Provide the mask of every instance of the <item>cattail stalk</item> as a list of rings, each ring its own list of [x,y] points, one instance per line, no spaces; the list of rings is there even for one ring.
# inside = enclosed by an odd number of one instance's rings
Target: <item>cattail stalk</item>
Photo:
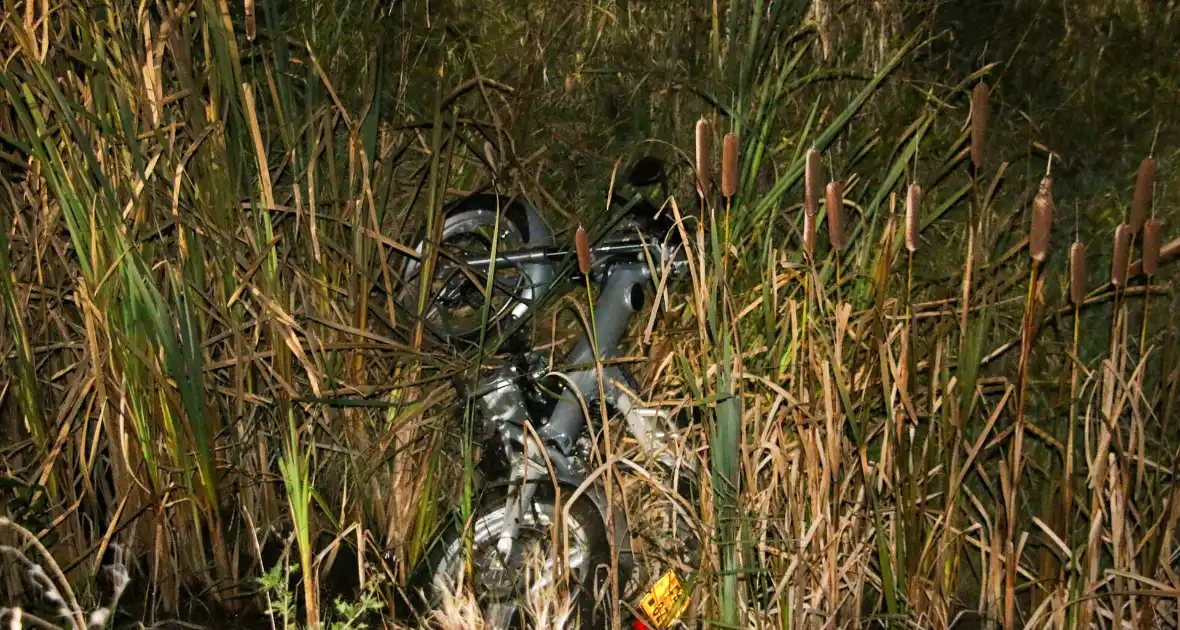
[[[911,341],[914,330],[914,322],[912,309],[913,301],[912,297],[914,256],[917,249],[917,241],[919,230],[921,191],[920,186],[916,183],[911,183],[907,191],[905,210],[905,241],[907,252],[906,294],[906,325],[903,349],[905,353],[905,371],[907,378],[914,373],[915,367],[913,354],[911,350]],[[899,446],[905,443],[902,437],[903,423],[899,423],[898,428],[897,442]]]
[[[698,194],[703,201],[707,196],[710,182],[710,124],[708,120],[702,117],[696,124],[696,171],[697,181],[696,185]]]
[[[728,267],[728,260],[730,245],[730,215],[734,196],[738,189],[738,171],[739,137],[737,133],[731,132],[724,137],[723,144],[722,187],[722,193],[726,200],[724,240],[722,282]]]
[[[735,499],[740,485],[741,419],[733,400],[728,397],[733,390],[730,368],[733,349],[728,343],[722,343],[718,359],[716,391],[723,399],[716,407],[716,442],[711,450],[713,469],[722,481],[722,486],[715,489],[714,496],[718,503],[718,520],[720,524],[720,568],[724,575],[720,590],[725,605],[722,616],[723,621],[732,624],[737,622],[737,601],[740,589],[736,574],[739,564],[739,542],[741,538],[741,526],[735,521],[739,510]],[[722,307],[727,289],[727,273],[730,244],[730,214],[739,186],[739,135],[732,132],[724,136],[722,162],[722,192],[726,201],[726,208],[722,268],[717,277],[719,284],[713,292],[711,306],[716,314],[708,317],[721,330],[728,330],[729,320]]]
[[[845,237],[842,212],[843,200],[842,185],[835,180],[827,184],[826,193],[827,218],[828,224],[829,242],[835,253],[835,270],[836,280],[835,284],[836,302],[840,302],[841,269],[842,265],[840,255],[845,246]]]
[[[1129,218],[1130,229],[1132,234],[1138,234],[1144,226],[1146,218],[1149,216],[1153,189],[1156,173],[1156,163],[1151,157],[1147,157],[1141,163],[1138,169]]]
[[[1036,292],[1038,273],[1041,264],[1046,257],[1053,217],[1053,206],[1051,168],[1052,162],[1050,157],[1048,171],[1040,182],[1038,192],[1033,203],[1033,214],[1029,240],[1031,263],[1024,317],[1021,330],[1021,351],[1018,372],[1018,392],[1015,429],[1011,448],[1012,474],[1011,488],[1018,488],[1022,471],[1023,442],[1025,427],[1025,412],[1027,404],[1027,392],[1028,374],[1034,331],[1033,321],[1036,316]],[[1012,622],[1014,607],[1015,573],[1010,566],[1005,591],[1005,615],[1008,622]],[[1011,550],[1015,533],[1014,503],[1010,503],[1007,518],[1007,544]]]
[[[1011,472],[1012,478],[1010,488],[1018,488],[1022,470],[1022,452],[1025,423],[1024,419],[1027,397],[1028,366],[1032,347],[1033,321],[1035,315],[1036,287],[1039,267],[1046,255],[1049,229],[1052,219],[1051,179],[1047,174],[1041,183],[1039,192],[1034,202],[1033,223],[1030,238],[1030,252],[1033,260],[1029,275],[1024,315],[1021,330],[1021,350],[1018,369],[1018,385],[1016,419],[1010,457],[1012,464]],[[1006,588],[1006,619],[1011,620],[1014,602],[1014,584],[1010,570]],[[1010,503],[1008,512],[1007,535],[1009,548],[1015,533],[1015,514]]]
[[[979,175],[984,165],[990,89],[986,83],[981,81],[974,87],[971,99],[970,126],[971,158],[974,167],[971,172],[972,201],[969,212],[967,243],[967,253],[964,267],[960,319],[960,354],[966,353],[968,315],[970,311],[974,260],[976,248],[976,231],[981,229],[983,205],[978,192]]]
[[[985,156],[985,145],[988,126],[990,89],[986,82],[980,82],[974,87],[971,103],[971,157],[974,167],[978,170],[983,168]]]
[[[1077,361],[1071,361],[1071,376],[1070,417],[1065,458],[1065,473],[1062,484],[1064,529],[1070,532],[1072,508],[1072,484],[1074,463],[1073,458],[1075,438],[1075,427],[1077,423],[1077,394],[1080,383]],[[1084,245],[1076,240],[1070,247],[1070,297],[1074,306],[1073,321],[1073,356],[1078,356],[1080,333],[1080,311],[1085,299],[1086,274],[1085,269]]]
[[[1070,289],[1071,301],[1076,307],[1080,307],[1083,303],[1085,298],[1086,285],[1086,274],[1084,252],[1084,245],[1080,242],[1074,242],[1070,249],[1070,274],[1071,280]]]

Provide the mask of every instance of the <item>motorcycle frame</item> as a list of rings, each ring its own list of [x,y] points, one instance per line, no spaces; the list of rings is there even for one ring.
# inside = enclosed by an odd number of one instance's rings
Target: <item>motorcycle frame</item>
[[[585,484],[587,476],[577,457],[577,443],[584,433],[588,420],[583,408],[599,400],[599,371],[602,375],[601,392],[604,400],[624,415],[628,431],[648,454],[666,461],[671,457],[665,447],[667,415],[660,410],[638,406],[620,384],[627,381],[622,369],[601,363],[619,357],[621,343],[635,314],[644,308],[647,287],[653,284],[653,270],[644,258],[655,249],[654,261],[675,261],[676,250],[644,238],[636,242],[609,243],[593,248],[591,254],[600,257],[601,292],[594,306],[593,331],[586,331],[563,359],[563,364],[575,366],[575,370],[561,374],[566,385],[550,413],[533,433],[524,424],[538,425],[522,403],[519,382],[524,376],[515,365],[504,365],[482,380],[474,398],[486,421],[495,426],[509,461],[509,491],[506,501],[505,524],[496,548],[506,557],[510,556],[523,513],[540,483],[551,482],[553,476],[562,485],[589,496],[606,523],[613,523],[615,543],[620,546],[620,561],[630,565],[631,553],[625,513],[608,505],[601,484]],[[570,252],[554,248],[538,248],[489,257],[465,257],[460,263],[484,271],[493,264],[517,266],[532,283],[535,269],[544,280],[531,294],[544,294],[556,286],[551,266]]]

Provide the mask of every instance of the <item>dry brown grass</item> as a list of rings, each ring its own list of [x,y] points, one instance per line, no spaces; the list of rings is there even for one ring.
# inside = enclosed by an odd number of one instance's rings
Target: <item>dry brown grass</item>
[[[447,74],[428,86],[437,107],[394,124],[364,117],[305,45],[280,69],[267,49],[242,52],[215,27],[229,19],[214,2],[198,6],[198,17],[126,14],[111,32],[75,6],[25,3],[3,19],[4,68],[22,80],[1,106],[0,131],[26,148],[4,147],[4,238],[0,273],[5,325],[1,331],[4,476],[25,481],[42,502],[19,506],[72,578],[82,578],[105,545],[118,539],[143,563],[136,569],[155,604],[173,608],[192,592],[222,596],[259,571],[261,548],[295,530],[297,498],[307,507],[308,563],[323,574],[336,544],[348,544],[404,585],[463,484],[448,378],[464,364],[417,348],[407,316],[380,298],[398,288],[397,263],[415,229],[435,229],[441,201],[492,181],[535,202],[560,227],[569,210],[537,175],[552,169],[530,128],[514,135],[503,119],[530,120],[530,103],[508,99],[514,87]],[[682,286],[666,285],[625,354],[644,369],[639,396],[652,407],[703,410],[705,419],[672,442],[676,458],[705,470],[698,505],[679,500],[614,419],[604,449],[623,481],[612,489],[636,526],[648,568],[636,589],[678,565],[693,596],[686,621],[711,624],[734,606],[741,628],[949,627],[962,614],[1013,627],[1100,629],[1172,622],[1178,612],[1175,527],[1180,514],[1171,410],[1177,371],[1159,321],[1143,316],[1147,350],[1127,347],[1129,312],[1138,296],[1172,291],[1167,267],[1143,255],[1150,286],[1129,286],[1132,226],[1119,226],[1112,281],[1087,296],[1084,247],[1074,242],[1069,255],[1074,344],[1058,341],[1057,269],[1034,269],[1027,288],[1020,230],[987,191],[972,202],[970,244],[962,258],[947,259],[943,239],[959,247],[951,217],[967,187],[961,165],[983,171],[989,89],[976,83],[969,136],[941,147],[934,132],[903,143],[897,163],[851,163],[836,142],[790,156],[816,139],[770,118],[768,128],[789,138],[782,152],[750,126],[723,143],[722,194],[739,201],[721,256],[709,242],[717,232],[687,232],[695,271]],[[912,262],[924,237],[933,273],[897,282],[898,226],[873,200],[897,194],[907,180],[932,183],[907,190],[904,245]],[[705,106],[665,90],[666,102],[687,103],[675,135],[686,148],[697,121],[695,173],[703,204],[712,182]],[[722,401],[734,401],[734,515],[725,514],[714,451]],[[439,628],[479,628],[483,621],[469,592],[451,594],[430,623]],[[120,51],[129,66],[110,76],[77,61],[88,40]],[[771,219],[787,198],[802,199],[803,253]],[[557,591],[538,594],[531,607],[538,624],[564,627],[568,601]],[[756,168],[759,149],[777,176],[769,191],[739,191],[738,163]],[[1034,199],[1033,259],[1048,265],[1051,205]],[[274,461],[307,452],[311,495],[296,494]],[[579,6],[568,9],[590,43],[622,16]],[[667,535],[684,525],[704,544],[698,558],[682,566]],[[823,154],[843,177],[826,188],[827,216],[818,217]],[[583,63],[553,84],[590,93]],[[815,232],[822,217],[837,256],[816,256]],[[569,329],[546,323],[545,349],[568,343]],[[1077,343],[1110,331],[1110,345],[1098,356]],[[306,107],[283,102],[292,87],[321,97]],[[92,37],[58,43],[58,23]],[[735,550],[737,573],[721,575],[726,545]],[[19,573],[7,572],[5,592],[23,594]],[[325,405],[323,399],[362,401],[377,408]],[[741,584],[733,602],[722,601],[725,581]],[[1175,243],[1159,248],[1162,261],[1180,250]],[[673,200],[693,197],[688,178]],[[520,36],[543,51],[539,33]],[[584,265],[584,231],[574,238]],[[135,120],[125,132],[120,106]],[[999,166],[995,181],[1017,176]]]

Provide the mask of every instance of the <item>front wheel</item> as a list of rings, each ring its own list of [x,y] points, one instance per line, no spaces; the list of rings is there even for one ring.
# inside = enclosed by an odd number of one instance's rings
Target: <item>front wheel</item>
[[[568,537],[555,525],[564,515],[556,504],[552,488],[539,487],[524,511],[510,557],[503,557],[497,546],[506,518],[506,494],[503,490],[493,491],[474,513],[471,528],[471,571],[469,583],[463,573],[467,558],[465,539],[455,530],[448,534],[432,558],[430,568],[430,587],[435,604],[462,584],[471,585],[488,629],[526,628],[534,615],[548,614],[550,620],[566,617],[567,627],[605,628],[610,615],[609,606],[610,545],[604,521],[598,509],[587,496],[579,497],[571,506],[564,524]],[[567,567],[568,588],[554,582],[558,568]],[[556,551],[562,547],[553,544],[555,532],[559,543],[568,542],[559,565],[555,560]],[[563,507],[571,493],[562,492]]]
[[[424,331],[436,340],[466,350],[480,342],[485,316],[490,338],[528,314],[530,305],[535,302],[553,278],[554,266],[548,262],[496,266],[490,292],[486,269],[469,268],[461,263],[464,256],[491,257],[494,244],[496,253],[502,254],[515,249],[553,246],[553,239],[548,227],[534,209],[521,200],[483,194],[468,197],[448,205],[445,211],[430,277],[423,279],[423,263],[417,258],[408,259],[403,272],[404,285],[397,297],[400,308],[414,325],[420,312]],[[414,247],[416,257],[425,257],[428,252],[426,233],[421,233]]]

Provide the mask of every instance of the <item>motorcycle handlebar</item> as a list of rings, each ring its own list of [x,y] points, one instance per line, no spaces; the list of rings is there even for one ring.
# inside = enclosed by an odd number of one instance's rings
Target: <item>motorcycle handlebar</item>
[[[494,256],[463,256],[452,259],[458,264],[478,269],[485,270],[492,265],[511,267],[541,263],[556,263],[576,254],[572,248],[554,247],[542,247],[517,250]],[[663,253],[672,253],[674,263],[684,258],[683,248],[670,248],[652,240],[632,239],[631,240],[607,242],[591,248],[594,267],[599,268],[623,258],[633,257],[637,260],[645,260],[645,252],[652,251],[658,256]]]

